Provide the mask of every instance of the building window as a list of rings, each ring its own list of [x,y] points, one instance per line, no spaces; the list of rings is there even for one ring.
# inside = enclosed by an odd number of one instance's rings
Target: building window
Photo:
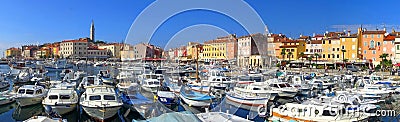
[[[325,44],[325,40],[321,41],[324,43],[322,44]]]
[[[342,46],[342,50],[345,50],[345,46],[343,44]]]
[[[374,38],[374,34],[373,35],[372,33],[371,38]]]
[[[373,49],[372,54],[376,54],[376,51],[374,50]]]
[[[368,38],[368,35],[364,35],[364,38]]]
[[[332,51],[335,51],[335,48],[333,48]]]
[[[380,38],[382,36],[379,34],[378,33],[377,38]]]
[[[331,44],[331,40],[329,40],[329,44]]]
[[[339,58],[339,54],[337,54],[337,58]]]
[[[368,46],[368,43],[366,42],[364,42],[364,46]]]
[[[306,52],[308,52],[308,49],[306,49]]]
[[[330,58],[330,55],[328,54],[327,53],[327,57]]]
[[[340,51],[339,47],[338,49],[337,47],[337,51]]]
[[[373,61],[376,61],[376,58],[373,58]]]
[[[382,44],[379,42],[377,42],[376,46],[380,46]]]
[[[352,50],[355,50],[356,48],[356,46],[354,45],[352,45]]]
[[[397,45],[397,50],[400,50],[400,45]]]
[[[353,52],[352,57],[353,58],[355,58],[355,54]]]
[[[374,40],[371,40],[370,43],[370,48],[374,48],[375,47],[375,43]]]
[[[383,49],[383,52],[387,52],[385,51],[387,50],[385,46]]]
[[[325,54],[323,54],[322,57],[325,58]]]
[[[387,43],[387,41],[384,41],[383,44],[386,45]]]

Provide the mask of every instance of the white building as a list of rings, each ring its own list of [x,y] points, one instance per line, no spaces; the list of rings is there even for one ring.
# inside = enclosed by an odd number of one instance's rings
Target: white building
[[[60,46],[60,50],[59,52],[61,57],[64,58],[73,58],[86,57],[87,55],[86,56],[87,51],[88,43],[89,38],[79,38],[81,39],[71,40],[65,40],[61,42]]]
[[[268,51],[268,37],[262,34],[258,33],[257,34],[253,34],[245,36],[239,37],[238,40],[238,60],[237,62],[238,66],[243,67],[261,67],[266,66],[270,59],[267,55]],[[259,55],[257,59],[256,56],[250,57],[253,55]]]

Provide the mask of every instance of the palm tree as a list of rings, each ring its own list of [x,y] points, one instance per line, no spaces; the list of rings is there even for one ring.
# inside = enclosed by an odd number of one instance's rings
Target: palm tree
[[[309,57],[307,59],[309,60],[310,70],[310,72],[312,67],[311,63],[312,59],[313,59],[313,55],[309,55]]]
[[[387,59],[388,55],[387,53],[384,53],[382,54],[378,57],[382,59],[381,64],[383,70],[385,67],[385,65],[387,61],[386,57]]]
[[[315,59],[316,69],[317,67],[317,62],[320,55],[318,53],[314,53],[315,57],[316,61]]]
[[[304,53],[305,52],[300,52],[299,55],[300,58],[301,56],[301,59],[303,59]],[[301,66],[302,68],[304,64],[303,60],[302,61],[302,66]]]
[[[342,58],[343,64],[345,64],[344,53],[347,51],[343,49],[341,50],[342,54]]]
[[[289,62],[289,69],[291,67],[290,63],[291,59],[291,56],[294,54],[292,52],[288,52],[289,59],[288,64]]]
[[[285,60],[286,50],[286,48],[283,48],[281,52],[282,58],[283,56],[283,62]]]

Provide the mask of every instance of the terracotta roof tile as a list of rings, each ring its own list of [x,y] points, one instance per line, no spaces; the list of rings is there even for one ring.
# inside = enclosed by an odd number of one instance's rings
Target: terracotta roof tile
[[[377,30],[379,31],[367,31],[361,32],[364,34],[385,34],[387,32],[385,31],[381,31]]]

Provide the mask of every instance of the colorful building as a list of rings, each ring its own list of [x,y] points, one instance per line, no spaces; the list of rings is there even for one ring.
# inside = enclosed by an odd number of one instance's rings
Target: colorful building
[[[279,54],[278,58],[286,61],[290,59],[291,60],[297,60],[301,57],[299,56],[301,52],[305,52],[306,45],[306,41],[302,40],[287,40],[285,41],[281,41],[282,45],[279,47],[280,49],[281,50],[277,50],[276,53]],[[285,51],[285,55],[281,55],[282,49],[286,49]],[[289,55],[289,52],[293,53],[291,54],[293,55]]]
[[[21,57],[21,49],[13,47],[8,49],[5,51],[5,57],[8,58],[15,58],[13,57],[17,58]]]
[[[202,54],[202,60],[204,60],[206,62],[211,62],[222,61],[227,60],[227,42],[230,40],[218,39],[216,40],[212,40],[204,42]]]
[[[388,35],[384,34],[386,35],[383,40],[383,43],[382,48],[383,46],[382,52],[383,50],[382,54],[383,53],[389,54],[388,55],[387,59],[390,60],[394,60],[395,58],[395,53],[396,55],[395,50],[395,38],[397,37],[389,34],[386,34]]]
[[[359,52],[360,54],[361,52],[361,50],[359,50],[358,43],[359,45],[358,41],[357,34],[351,34],[350,31],[346,34],[348,35],[342,36],[340,37],[341,49],[341,50],[345,50],[344,54],[343,51],[340,57],[343,57],[343,53],[344,55],[344,59],[346,59],[350,62],[360,62]]]
[[[42,48],[36,51],[36,55],[35,58],[50,58],[51,57],[51,53],[50,48],[46,47],[42,47]]]
[[[383,48],[382,43],[383,45],[384,34],[387,32],[384,30],[373,30],[375,31],[362,30],[360,27],[358,30],[359,37],[358,37],[360,41],[359,45],[361,49],[362,52],[361,57],[364,59],[362,60],[371,61],[374,65],[378,65],[379,64],[381,60],[379,57],[383,52]]]

